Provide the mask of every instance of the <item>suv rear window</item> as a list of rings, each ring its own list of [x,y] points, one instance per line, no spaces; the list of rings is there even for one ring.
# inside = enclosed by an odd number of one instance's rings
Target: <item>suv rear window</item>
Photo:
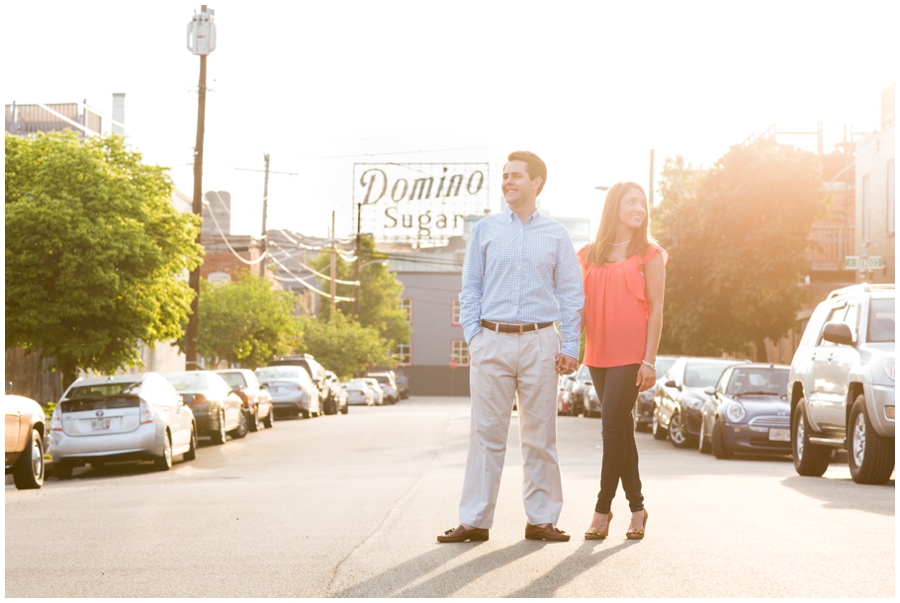
[[[877,299],[873,298],[870,302],[867,341],[870,342],[895,342],[895,308],[894,299],[888,298],[881,298]]]
[[[71,389],[66,397],[68,399],[72,399],[84,397],[105,396],[116,396],[120,394],[131,394],[137,389],[140,384],[139,382],[118,382],[116,383],[106,383],[73,387]]]

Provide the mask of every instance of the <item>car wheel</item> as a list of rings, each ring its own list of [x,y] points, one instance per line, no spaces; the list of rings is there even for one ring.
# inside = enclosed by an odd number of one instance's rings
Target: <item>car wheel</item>
[[[157,457],[154,461],[155,468],[159,471],[168,471],[172,466],[172,449],[171,440],[168,430],[164,435],[164,448],[162,457]]]
[[[310,418],[311,414],[309,410],[307,409],[303,409],[301,408],[299,413],[302,418],[306,419]]]
[[[706,433],[706,421],[704,417],[701,417],[701,422],[699,438],[699,444],[698,449],[701,454],[709,454],[712,449]]]
[[[224,412],[220,412],[218,424],[218,429],[211,434],[211,439],[213,444],[220,445],[225,443],[226,439],[225,423]]]
[[[240,439],[245,437],[249,430],[249,420],[248,415],[249,414],[242,410],[239,413],[239,422],[237,427],[229,433],[235,439]]]
[[[71,479],[74,467],[74,464],[71,460],[65,459],[58,461],[54,461],[53,468],[53,472],[54,476],[61,480],[66,480]]]
[[[249,417],[249,423],[248,427],[250,432],[257,432],[259,429],[259,419],[258,414],[259,410],[257,406],[253,413]]]
[[[681,448],[687,447],[689,443],[689,439],[682,421],[682,416],[680,411],[677,411],[671,416],[668,430],[671,443],[676,447]]]
[[[323,414],[329,415],[333,415],[337,414],[337,404],[333,396],[329,396],[325,403],[325,413]]]
[[[349,409],[349,403],[345,403],[341,410],[341,413],[345,415],[348,413]]]
[[[191,430],[190,439],[190,447],[188,451],[183,454],[183,460],[188,461],[195,460],[196,456],[197,444],[197,437],[195,428],[192,426]]]
[[[266,417],[263,420],[263,426],[268,429],[273,427],[274,415],[274,408],[270,406],[270,410]]]
[[[45,471],[43,442],[39,432],[32,428],[29,439],[24,450],[13,467],[14,482],[17,489],[36,489],[42,487]]]
[[[850,419],[848,426],[848,462],[852,478],[856,483],[865,484],[883,484],[887,482],[894,468],[895,459],[894,454],[894,439],[881,436],[875,431],[867,415],[864,395],[859,395],[851,408]]]
[[[654,407],[652,418],[651,429],[654,439],[660,440],[664,440],[668,435],[668,430],[659,422],[658,409]]]
[[[729,459],[734,456],[734,452],[728,448],[724,433],[723,428],[719,420],[716,420],[713,425],[712,434],[712,451],[715,457],[720,460]]]
[[[799,475],[819,477],[827,470],[832,452],[829,447],[810,443],[811,430],[806,415],[806,408],[805,399],[801,399],[796,406],[792,420],[792,456],[795,469]]]

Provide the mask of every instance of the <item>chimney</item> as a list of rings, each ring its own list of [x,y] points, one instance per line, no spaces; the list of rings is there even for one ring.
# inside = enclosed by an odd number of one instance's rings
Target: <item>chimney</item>
[[[125,93],[113,93],[112,121],[111,126],[112,132],[124,136],[125,134],[125,129],[124,125],[125,121]]]

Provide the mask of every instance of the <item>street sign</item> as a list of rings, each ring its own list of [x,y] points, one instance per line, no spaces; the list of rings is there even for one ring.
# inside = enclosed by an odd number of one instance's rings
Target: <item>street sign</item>
[[[866,270],[883,269],[883,262],[882,257],[878,256],[865,257],[853,256],[845,256],[845,269],[852,270]]]

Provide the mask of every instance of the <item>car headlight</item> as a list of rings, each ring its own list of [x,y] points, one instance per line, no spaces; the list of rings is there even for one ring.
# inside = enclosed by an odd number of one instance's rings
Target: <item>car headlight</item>
[[[746,411],[743,406],[737,403],[730,403],[726,410],[726,417],[733,422],[740,422],[746,415]]]
[[[889,358],[882,363],[882,367],[884,371],[887,376],[891,381],[895,381],[895,358]]]

